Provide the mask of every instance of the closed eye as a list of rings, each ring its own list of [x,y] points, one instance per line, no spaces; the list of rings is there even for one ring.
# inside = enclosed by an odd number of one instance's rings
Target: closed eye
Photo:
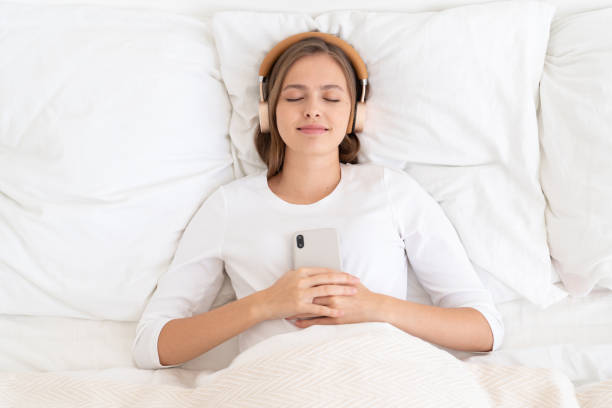
[[[290,102],[294,102],[304,99],[302,98],[286,98],[286,101]],[[338,102],[341,100],[337,99],[334,99],[324,98],[325,101],[332,102]]]

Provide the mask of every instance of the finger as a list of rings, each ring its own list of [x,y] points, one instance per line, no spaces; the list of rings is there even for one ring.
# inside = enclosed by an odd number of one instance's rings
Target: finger
[[[308,287],[312,287],[327,284],[350,285],[355,285],[360,282],[359,278],[346,273],[322,273],[311,276],[305,280]]]
[[[291,316],[284,318],[287,320],[292,320],[300,318],[306,318],[318,316],[320,315],[316,315],[308,313],[301,313],[303,314],[299,314]]]
[[[321,305],[328,306],[330,305],[330,301],[332,297],[333,296],[323,296],[321,297],[317,297],[313,298],[312,303],[315,304]]]
[[[318,274],[324,273],[328,273],[332,271],[332,269],[319,267],[302,267],[298,269],[298,273],[299,272],[305,276],[312,276]]]
[[[355,276],[348,273],[337,270],[332,268],[316,267],[302,267],[297,270],[303,275],[308,277],[318,275],[324,274],[332,276],[332,275],[339,276],[345,276],[359,280],[359,278]]]
[[[308,289],[308,296],[313,298],[330,296],[353,295],[357,293],[357,289],[351,286],[335,285],[323,285]]]
[[[324,317],[324,318],[313,319],[309,320],[304,320],[300,321],[300,320],[295,321],[294,325],[300,328],[305,328],[309,327],[313,325],[333,325],[338,324],[337,320],[333,318],[328,317]]]
[[[317,316],[317,317],[321,316],[336,317],[342,316],[344,314],[342,310],[330,308],[331,307],[321,306],[317,306],[313,304],[310,310],[312,310],[312,316]]]

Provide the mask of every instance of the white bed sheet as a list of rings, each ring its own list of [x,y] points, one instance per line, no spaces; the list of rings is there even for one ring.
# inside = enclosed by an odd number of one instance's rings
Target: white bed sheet
[[[605,289],[596,289],[587,297],[568,297],[546,309],[541,310],[522,300],[506,302],[498,305],[504,319],[506,335],[502,348],[494,353],[472,353],[450,352],[462,360],[473,362],[509,365],[521,365],[561,370],[576,386],[584,385],[612,378],[612,291]]]
[[[69,4],[79,4],[100,5],[130,8],[164,10],[199,17],[210,16],[213,12],[232,10],[255,10],[267,12],[289,11],[316,14],[333,10],[376,10],[412,12],[439,10],[471,4],[484,3],[499,0],[412,0],[408,1],[386,0],[381,0],[374,2],[367,0],[336,0],[332,2],[325,0],[312,0],[308,2],[284,2],[280,0],[265,0],[257,2],[249,0],[154,0],[12,0],[12,2],[34,4],[56,5]],[[597,9],[609,7],[612,5],[612,0],[537,0],[552,4],[557,7],[556,17]]]
[[[60,371],[71,376],[114,379],[135,383],[155,383],[191,387],[203,384],[208,374],[228,366],[238,352],[236,336],[180,368],[154,370],[141,370],[133,367],[131,356],[131,347],[137,322],[96,321],[68,318],[0,315],[0,371],[22,372],[33,371]],[[597,290],[583,298],[567,298],[543,311],[521,299],[498,304],[506,325],[506,336],[502,349],[494,353],[477,353],[451,352],[462,360],[475,362],[550,368],[563,372],[578,387],[612,378],[612,290]]]

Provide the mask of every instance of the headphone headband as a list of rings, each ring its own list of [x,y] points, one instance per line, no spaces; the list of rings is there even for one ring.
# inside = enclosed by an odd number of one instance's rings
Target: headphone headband
[[[365,64],[355,49],[349,44],[337,36],[330,34],[318,32],[304,32],[289,37],[278,43],[265,57],[260,67],[259,74],[260,78],[267,76],[272,66],[279,56],[288,48],[292,45],[304,39],[313,37],[320,38],[327,42],[337,46],[343,51],[350,60],[357,74],[358,79],[363,80],[368,80],[368,74]]]
[[[322,33],[315,31],[306,31],[308,32],[296,34],[286,38],[274,46],[266,56],[260,66],[259,73],[259,77],[266,77],[270,73],[270,69],[279,56],[288,48],[297,42],[307,38],[317,37],[328,43],[338,46],[346,55],[350,59],[359,80],[368,79],[368,71],[362,59],[352,46],[342,39],[332,34]]]

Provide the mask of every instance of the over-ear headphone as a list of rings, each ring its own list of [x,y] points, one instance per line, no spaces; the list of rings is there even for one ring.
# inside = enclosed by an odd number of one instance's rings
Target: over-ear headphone
[[[260,67],[259,74],[259,90],[260,94],[259,109],[259,117],[260,129],[262,133],[267,133],[270,131],[269,122],[269,111],[268,102],[264,99],[263,88],[263,84],[273,65],[280,55],[293,44],[305,39],[314,37],[323,39],[326,42],[338,46],[345,54],[349,59],[362,85],[360,98],[356,98],[356,104],[351,113],[346,133],[361,132],[364,126],[366,109],[365,102],[366,89],[368,82],[368,76],[365,64],[353,47],[338,37],[331,34],[316,32],[304,32],[286,38],[271,49],[264,59]]]

